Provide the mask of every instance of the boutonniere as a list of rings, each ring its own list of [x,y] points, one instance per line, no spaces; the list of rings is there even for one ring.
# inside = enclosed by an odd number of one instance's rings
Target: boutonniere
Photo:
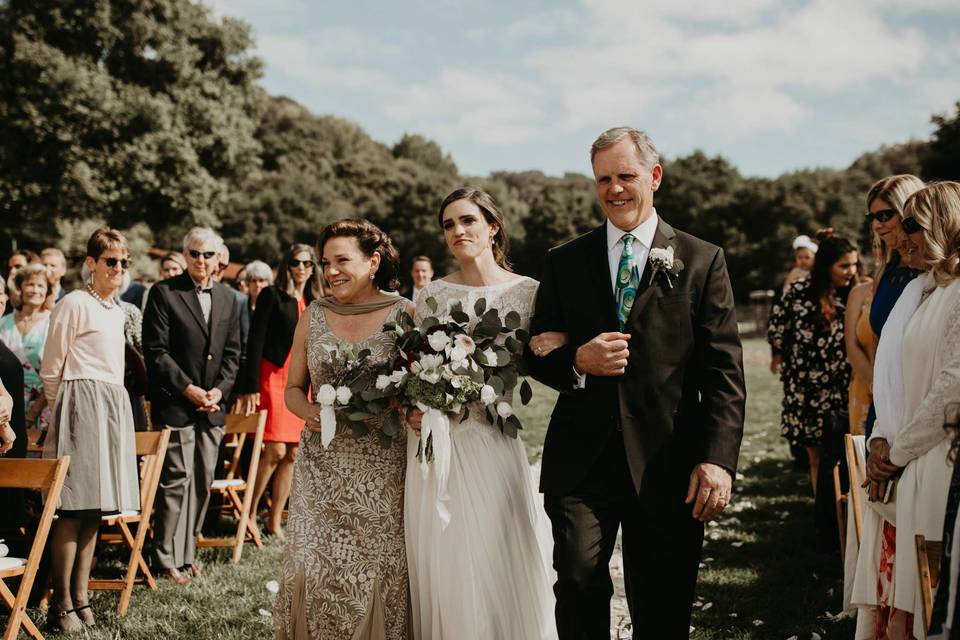
[[[649,262],[652,267],[650,281],[651,285],[658,273],[663,273],[670,288],[674,288],[671,278],[679,275],[684,270],[684,264],[682,260],[674,257],[674,249],[672,245],[665,248],[651,248],[649,256]]]

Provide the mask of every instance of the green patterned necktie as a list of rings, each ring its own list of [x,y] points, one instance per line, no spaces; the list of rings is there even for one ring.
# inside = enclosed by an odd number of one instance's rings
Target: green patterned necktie
[[[624,247],[620,257],[617,274],[615,293],[619,325],[621,332],[625,329],[627,320],[634,302],[639,282],[639,273],[633,262],[633,244],[636,239],[633,235],[628,233],[622,237]]]

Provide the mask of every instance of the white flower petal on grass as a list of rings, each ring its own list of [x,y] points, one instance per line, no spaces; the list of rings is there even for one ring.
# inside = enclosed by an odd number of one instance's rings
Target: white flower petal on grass
[[[261,616],[264,617],[268,618],[272,617],[272,613],[266,609],[260,608],[258,611]]]
[[[336,389],[336,398],[338,402],[342,405],[346,405],[350,400],[352,396],[352,392],[350,388],[345,386],[342,386]]]
[[[316,399],[321,405],[332,405],[337,396],[337,391],[331,384],[324,384],[317,390]]]
[[[712,602],[708,602],[704,604],[702,608],[702,611],[706,611],[713,607],[713,603]]]
[[[269,580],[265,585],[266,589],[270,592],[275,594],[279,592],[280,587],[278,581],[274,580]]]

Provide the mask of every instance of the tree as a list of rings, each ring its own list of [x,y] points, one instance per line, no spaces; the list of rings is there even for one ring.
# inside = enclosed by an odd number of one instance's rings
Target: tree
[[[14,232],[29,243],[51,242],[51,219],[101,219],[112,226],[125,227],[136,221],[146,222],[164,243],[171,243],[190,224],[217,224],[232,184],[257,168],[259,146],[254,137],[262,91],[256,86],[262,63],[248,52],[253,42],[247,25],[232,19],[214,22],[206,9],[187,0],[11,0],[0,7],[0,211],[10,224],[0,230],[0,241]]]
[[[945,114],[937,114],[932,117],[932,121],[936,128],[923,156],[923,177],[928,180],[960,180],[960,100],[955,105],[955,112],[952,116]]]

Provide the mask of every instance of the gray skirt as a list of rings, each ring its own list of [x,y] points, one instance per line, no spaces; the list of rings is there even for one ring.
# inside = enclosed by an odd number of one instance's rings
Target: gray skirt
[[[139,483],[136,456],[135,430],[129,396],[123,386],[96,380],[82,379],[65,381],[60,386],[51,425],[44,443],[43,458],[71,457],[68,471],[62,491],[59,509],[64,511],[111,512],[136,511],[140,509]]]

